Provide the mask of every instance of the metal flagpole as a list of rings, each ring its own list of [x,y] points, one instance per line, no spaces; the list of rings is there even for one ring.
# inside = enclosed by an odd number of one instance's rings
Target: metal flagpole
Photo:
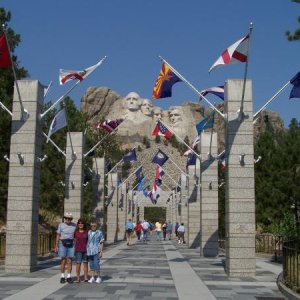
[[[189,175],[182,170],[170,157],[169,155],[169,158],[174,165],[184,174],[185,174],[185,176],[189,177]]]
[[[214,123],[214,119],[215,115],[213,113],[213,124],[211,130],[210,141],[209,154],[208,152],[209,158],[211,158],[211,153],[212,143],[213,129]]]
[[[219,114],[224,119],[225,119],[225,115],[219,110],[204,96],[189,82],[175,69],[163,58],[160,55],[159,57],[160,59],[167,64],[178,77],[184,82],[200,97],[207,102],[210,107]]]
[[[43,131],[42,133],[46,138],[47,139],[48,139],[55,148],[61,153],[65,156],[66,156],[66,153],[57,146],[54,141],[50,138],[48,138],[47,133],[46,135]]]
[[[105,138],[109,136],[112,132],[115,132],[113,131],[112,131],[108,133],[99,141],[86,153],[85,152],[84,157],[88,156],[89,152],[90,153],[98,147]]]
[[[0,101],[0,104],[1,108],[7,112],[12,116],[12,112]]]
[[[239,112],[239,117],[242,118],[243,118],[244,100],[246,84],[247,74],[248,70],[249,54],[250,40],[253,28],[253,24],[251,21],[249,31],[249,37],[247,45],[247,58],[245,66],[244,80],[243,83],[242,95],[241,104]]]
[[[53,83],[53,81],[51,81],[47,87],[44,93],[44,97],[45,99]]]
[[[5,36],[7,45],[9,52],[10,57],[12,65],[12,69],[15,81],[16,89],[17,89],[18,99],[20,104],[21,110],[21,116],[23,121],[27,120],[29,118],[29,114],[27,110],[24,108],[23,103],[21,99],[21,95],[20,92],[16,75],[16,73],[13,60],[12,58],[10,46],[8,42],[8,38],[7,38],[5,25],[3,23],[2,28],[3,26],[3,31]]]
[[[52,105],[43,113],[40,116],[40,118],[42,118],[51,110],[61,101],[78,85],[83,81],[78,80],[66,93],[62,96]],[[98,67],[102,64],[107,57],[106,55],[105,57],[101,59],[98,63],[99,63],[99,66]]]
[[[109,175],[123,160],[123,157],[110,171],[105,174],[105,175]]]
[[[201,159],[201,156],[194,151],[190,146],[186,144],[187,143],[183,141],[185,140],[182,140],[178,135],[177,136],[175,132],[164,123],[160,120],[158,121],[163,124],[167,129],[173,133],[176,137],[177,138],[186,146],[200,159]]]
[[[290,84],[290,81],[289,81],[284,85],[269,99],[264,106],[263,106],[253,115],[253,119],[255,119],[259,113],[265,109],[281,92]]]
[[[130,174],[127,178],[127,179],[123,181],[120,185],[122,185],[127,182],[132,175],[136,173],[136,171],[140,169],[143,165],[140,165],[139,167],[135,169],[135,171]]]
[[[164,168],[161,167],[161,168],[165,173],[175,184],[175,189],[178,185],[179,186],[181,187],[181,185],[180,185],[166,172]]]

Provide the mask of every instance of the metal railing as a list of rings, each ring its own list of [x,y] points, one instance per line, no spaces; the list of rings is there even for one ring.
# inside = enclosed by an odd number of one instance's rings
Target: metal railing
[[[44,256],[50,254],[53,250],[55,246],[55,241],[56,235],[51,233],[39,233],[38,237],[37,250],[37,255],[40,256]],[[0,233],[0,259],[4,259],[5,258],[6,244],[6,233]]]
[[[300,294],[300,240],[296,240],[292,241],[285,241],[283,245],[283,283],[288,287],[294,291]]]

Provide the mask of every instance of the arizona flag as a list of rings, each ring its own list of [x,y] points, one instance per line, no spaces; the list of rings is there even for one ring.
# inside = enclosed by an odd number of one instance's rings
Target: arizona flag
[[[162,66],[161,70],[156,81],[153,89],[153,93],[152,97],[153,99],[157,99],[171,97],[172,95],[172,86],[176,83],[182,81],[172,70],[166,63],[163,63]]]
[[[7,68],[12,66],[12,63],[8,47],[6,37],[5,35],[1,35],[0,38],[0,68]]]
[[[226,49],[212,66],[209,70],[210,73],[213,69],[218,67],[224,65],[232,64],[242,62],[242,63],[247,62],[248,51],[248,47],[250,38],[249,34],[244,37],[233,44]]]
[[[158,120],[157,124],[152,133],[152,135],[156,136],[158,135],[163,136],[168,140],[172,137],[172,133]]]
[[[109,120],[109,119],[102,122],[102,123],[97,125],[96,128],[99,129],[100,127],[105,130],[109,132],[110,133],[116,129],[116,128],[125,120],[121,118],[119,119],[113,120]]]
[[[77,80],[81,81],[93,72],[96,68],[100,66],[104,60],[105,59],[102,59],[96,64],[90,67],[80,71],[67,70],[61,69],[59,71],[59,79],[60,85],[62,85],[69,81],[78,79]]]

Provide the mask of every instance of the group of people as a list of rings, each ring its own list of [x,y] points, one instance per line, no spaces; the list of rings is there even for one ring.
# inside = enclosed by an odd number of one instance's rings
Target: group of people
[[[158,221],[154,224],[145,220],[143,222],[139,221],[135,225],[130,218],[125,225],[125,227],[127,244],[129,247],[132,243],[132,238],[134,233],[136,234],[138,241],[142,240],[147,243],[148,234],[153,231],[155,232],[155,237],[156,241],[166,240],[167,237],[170,241],[172,239],[173,225],[170,221],[166,222],[162,222]],[[175,226],[175,236],[179,244],[185,243],[184,236],[185,229],[184,227],[184,223],[179,224],[178,221]]]
[[[64,213],[64,222],[59,224],[57,231],[57,234],[55,247],[55,251],[61,259],[60,268],[61,274],[60,283],[66,283],[64,282],[72,283],[74,282],[71,276],[73,259],[75,256],[76,268],[76,283],[80,282],[81,265],[83,267],[83,272],[84,282],[93,283],[101,283],[100,270],[100,258],[102,257],[104,245],[104,236],[101,230],[98,229],[98,225],[95,220],[91,220],[89,229],[84,219],[79,219],[76,224],[72,222],[73,218],[72,213]],[[88,276],[88,262],[91,274],[90,279]],[[67,264],[67,278],[65,278],[65,270]]]

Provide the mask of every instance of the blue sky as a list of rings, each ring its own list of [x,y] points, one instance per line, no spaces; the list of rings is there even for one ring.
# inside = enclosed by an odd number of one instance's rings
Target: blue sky
[[[13,14],[9,26],[21,35],[22,42],[16,50],[20,63],[29,71],[31,79],[37,79],[43,84],[48,84],[51,80],[55,83],[46,100],[54,102],[71,87],[70,83],[63,86],[59,86],[58,77],[59,69],[81,70],[93,65],[104,56],[108,57],[104,64],[82,82],[70,95],[79,108],[81,97],[89,86],[106,86],[125,97],[131,90],[139,93],[142,98],[151,98],[154,84],[161,67],[161,62],[158,56],[162,56],[199,90],[213,86],[222,85],[228,79],[243,79],[245,63],[216,68],[209,75],[208,70],[225,49],[248,33],[250,22],[254,25],[250,49],[248,77],[253,83],[253,106],[255,112],[261,107],[287,82],[300,70],[300,42],[287,42],[285,35],[286,30],[295,30],[298,26],[297,19],[300,14],[300,5],[289,0],[271,1],[212,0],[208,1],[192,0],[179,1],[173,0],[126,0],[90,0],[86,1],[62,0],[43,1],[37,0],[2,0],[0,5]],[[273,101],[268,110],[279,112],[287,127],[292,118],[300,119],[300,99],[289,99],[291,84]],[[190,101],[198,102],[198,96],[183,83],[177,83],[173,88],[173,97],[153,101],[154,105],[164,108]],[[218,98],[207,96],[211,102],[219,102]]]

